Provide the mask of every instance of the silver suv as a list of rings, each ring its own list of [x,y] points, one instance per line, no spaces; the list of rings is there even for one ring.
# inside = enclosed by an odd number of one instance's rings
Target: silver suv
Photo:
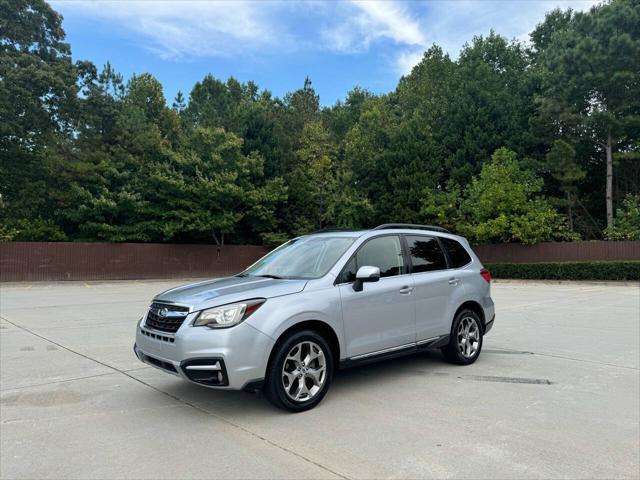
[[[494,304],[490,296],[490,276],[465,239],[437,227],[388,223],[367,231],[327,231],[298,237],[285,243],[237,275],[174,288],[157,295],[137,327],[135,353],[141,361],[200,385],[223,389],[264,390],[272,404],[291,411],[304,411],[317,405],[328,391],[333,374],[337,369],[428,349],[440,348],[447,359],[462,366],[473,363],[480,354],[484,335],[491,329],[494,319]]]

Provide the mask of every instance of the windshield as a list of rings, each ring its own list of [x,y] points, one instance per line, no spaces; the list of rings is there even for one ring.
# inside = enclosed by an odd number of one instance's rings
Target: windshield
[[[302,237],[291,240],[282,245],[261,259],[242,273],[241,275],[258,276],[289,279],[293,278],[300,279],[311,279],[323,277],[356,239],[356,238],[317,236],[315,237]]]

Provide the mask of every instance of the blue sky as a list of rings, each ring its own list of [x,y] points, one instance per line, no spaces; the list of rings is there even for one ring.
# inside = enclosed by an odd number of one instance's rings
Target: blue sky
[[[302,86],[305,76],[310,77],[323,105],[332,105],[356,85],[380,94],[394,89],[399,78],[414,66],[424,50],[434,43],[441,45],[453,57],[457,57],[460,48],[475,35],[487,34],[491,28],[506,37],[527,40],[528,34],[543,18],[545,12],[556,7],[584,10],[597,2],[593,0],[507,0],[392,1],[259,1],[187,1],[117,0],[113,1],[57,0],[50,4],[64,16],[64,25],[75,59],[88,59],[100,67],[108,61],[127,78],[134,73],[150,72],[162,82],[169,104],[179,89],[187,96],[194,83],[210,73],[221,80],[233,76],[241,81],[253,80],[261,87],[279,96]]]

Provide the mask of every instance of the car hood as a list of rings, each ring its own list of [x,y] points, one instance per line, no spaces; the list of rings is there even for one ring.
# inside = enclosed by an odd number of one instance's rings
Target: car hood
[[[190,284],[170,289],[156,296],[154,300],[191,306],[192,310],[198,310],[215,306],[253,298],[271,298],[296,293],[303,290],[307,282],[306,280],[275,279],[258,277],[227,277],[223,278]]]

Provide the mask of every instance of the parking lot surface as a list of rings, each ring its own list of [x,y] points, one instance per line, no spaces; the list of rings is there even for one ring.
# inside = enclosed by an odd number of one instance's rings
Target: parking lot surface
[[[483,353],[475,364],[464,368],[445,363],[438,352],[412,356],[339,372],[326,398],[315,410],[293,415],[276,410],[260,395],[207,390],[141,364],[132,353],[135,326],[153,295],[184,280],[93,283],[9,284],[0,285],[0,477],[5,478],[516,478],[639,478],[640,285],[618,285],[497,282],[492,288],[497,310],[496,324],[485,340]]]

